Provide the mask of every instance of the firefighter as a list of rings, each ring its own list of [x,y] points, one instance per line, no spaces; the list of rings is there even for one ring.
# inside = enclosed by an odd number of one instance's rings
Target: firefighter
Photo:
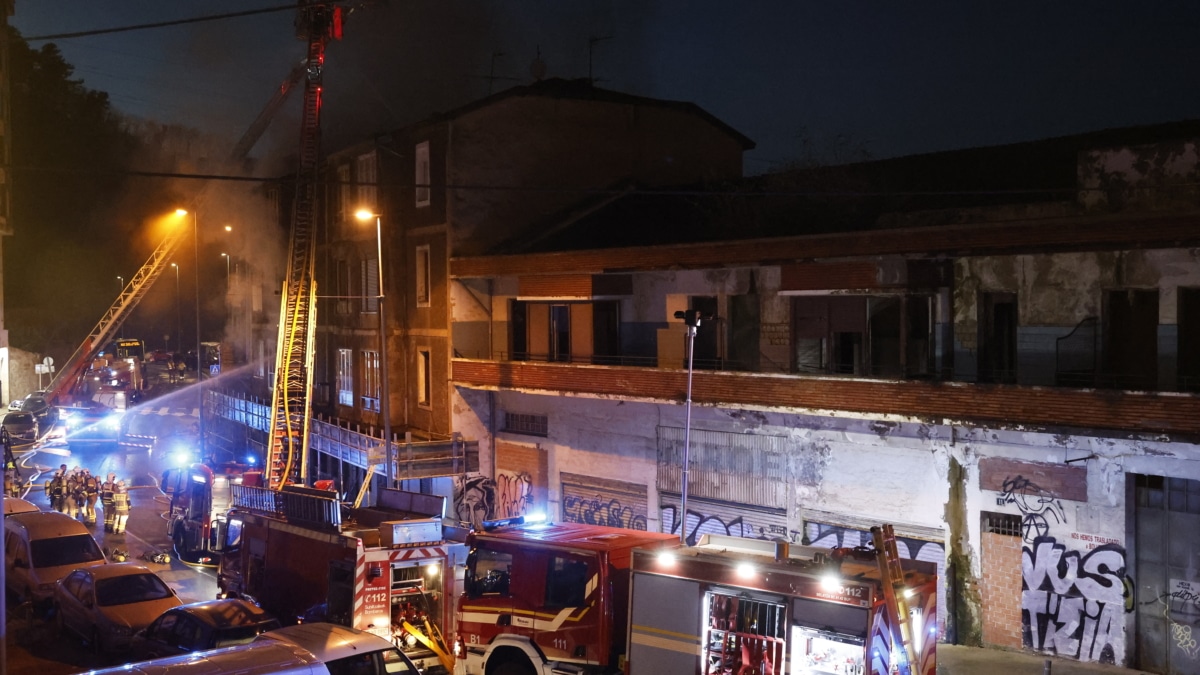
[[[91,525],[96,523],[96,516],[95,505],[99,495],[99,479],[91,473],[86,467],[83,471],[84,508],[84,518],[87,524]]]
[[[118,480],[114,486],[113,497],[114,523],[111,531],[116,534],[124,534],[130,511],[130,506],[129,495],[124,480]]]
[[[102,509],[104,513],[104,528],[106,532],[112,532],[114,521],[113,496],[116,483],[116,473],[110,472],[107,476],[106,480],[100,485],[100,498]]]
[[[44,489],[49,500],[52,508],[59,513],[67,513],[67,504],[66,479],[67,473],[65,464],[63,464],[59,470],[55,472],[51,478],[46,481]]]
[[[79,467],[75,467],[72,471],[68,473],[66,480],[66,492],[67,512],[73,519],[78,519],[81,513],[84,499],[81,477],[81,471]]]

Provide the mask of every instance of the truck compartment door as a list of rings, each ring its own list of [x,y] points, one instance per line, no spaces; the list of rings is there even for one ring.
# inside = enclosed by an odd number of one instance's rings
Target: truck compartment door
[[[629,649],[629,674],[634,675],[661,675],[665,673],[697,672],[701,650],[701,600],[703,595],[698,582],[635,572],[633,576]]]

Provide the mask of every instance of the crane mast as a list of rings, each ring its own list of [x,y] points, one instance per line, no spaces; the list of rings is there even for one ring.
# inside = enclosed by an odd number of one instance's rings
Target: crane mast
[[[316,324],[315,243],[315,208],[318,185],[323,60],[326,43],[341,36],[341,8],[327,3],[300,0],[296,24],[298,37],[306,40],[308,46],[304,69],[304,93],[299,155],[288,250],[287,273],[282,292],[273,394],[268,473],[268,487],[305,482],[310,416],[309,395],[312,379],[313,343]]]

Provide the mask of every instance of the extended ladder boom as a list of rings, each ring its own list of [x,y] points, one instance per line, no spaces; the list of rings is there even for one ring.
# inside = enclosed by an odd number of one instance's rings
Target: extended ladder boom
[[[905,594],[905,580],[898,553],[893,526],[888,524],[871,528],[879,568],[881,572],[883,591],[887,608],[893,628],[893,639],[898,640],[902,649],[902,655],[897,671],[901,675],[911,675],[912,665],[917,663],[911,619]]]
[[[132,277],[115,301],[50,383],[45,398],[50,406],[65,405],[85,375],[88,365],[98,349],[114,337],[117,331],[165,269],[169,266],[168,262],[181,240],[186,228],[174,226],[147,261]]]
[[[324,53],[326,42],[340,37],[342,8],[322,3],[301,0],[297,28],[308,40],[299,157],[289,245],[287,275],[282,295],[273,397],[267,485],[272,488],[305,481],[310,416],[309,399],[312,378],[313,342],[316,324],[315,249],[315,209],[320,143],[320,115]]]

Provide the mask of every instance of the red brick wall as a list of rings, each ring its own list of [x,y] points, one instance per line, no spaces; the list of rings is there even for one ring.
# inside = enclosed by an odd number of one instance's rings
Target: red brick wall
[[[983,571],[980,582],[982,613],[982,635],[985,645],[1015,648],[1022,648],[1021,596],[1022,592],[1022,578],[1021,565],[1022,539],[1017,536],[983,533],[981,563]]]
[[[692,399],[702,405],[760,405],[915,416],[945,421],[968,420],[985,423],[1044,425],[1191,434],[1200,433],[1200,396],[957,383],[909,382],[711,372],[696,372]],[[469,387],[576,392],[586,394],[682,401],[686,393],[687,370],[554,364],[526,362],[496,362],[453,359],[453,383]]]

